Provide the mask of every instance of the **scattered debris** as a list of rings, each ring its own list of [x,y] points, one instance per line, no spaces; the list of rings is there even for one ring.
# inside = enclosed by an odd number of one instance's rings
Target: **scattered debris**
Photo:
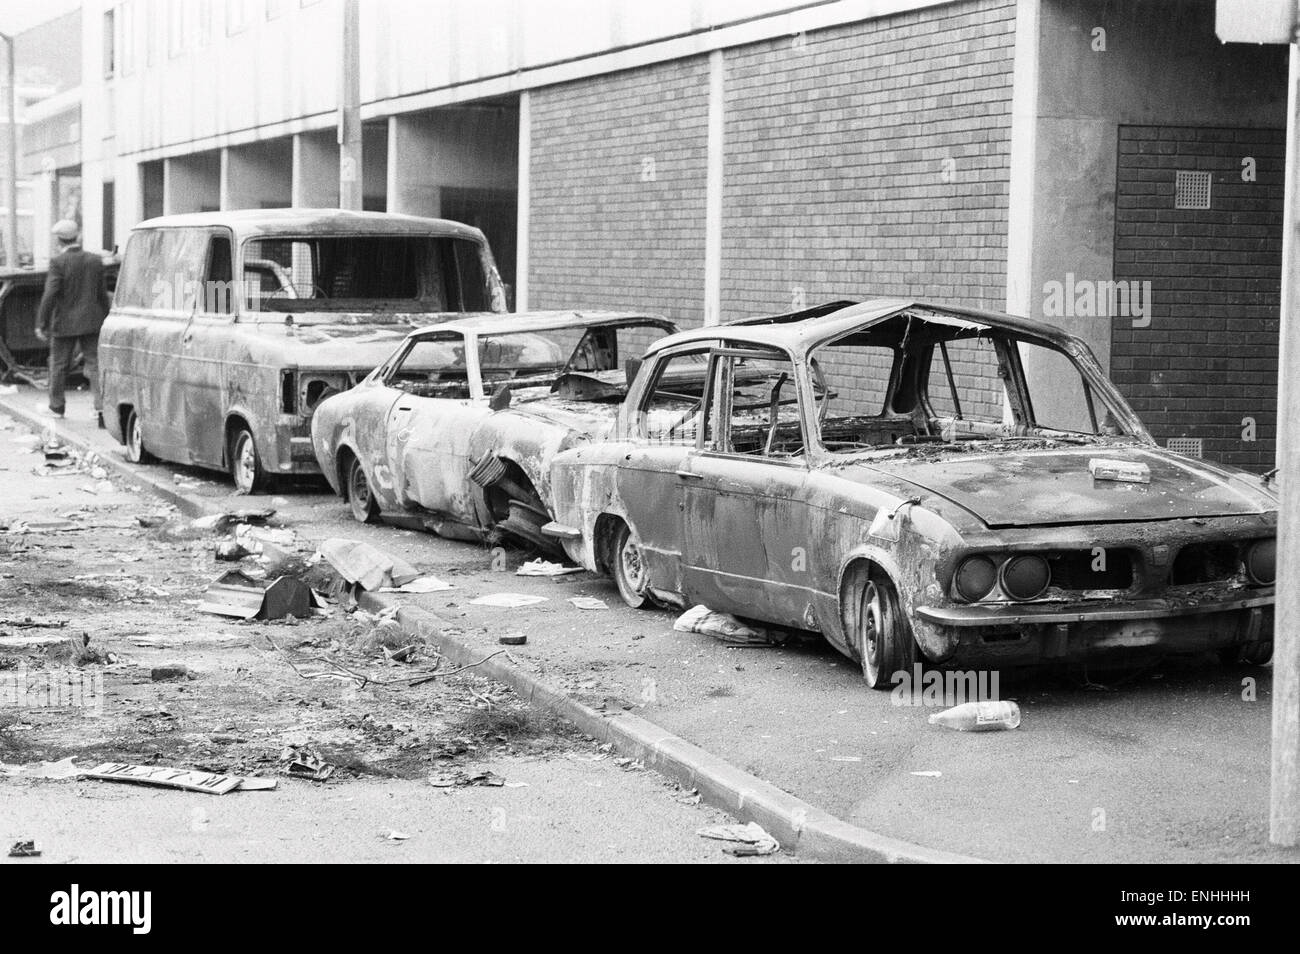
[[[335,766],[325,761],[314,751],[306,747],[298,746],[290,746],[281,753],[281,760],[285,762],[286,773],[294,777],[304,778],[314,781],[325,781],[335,772]]]
[[[256,777],[242,777],[238,789],[240,791],[256,791],[273,790],[277,788],[278,784],[278,780],[270,778]]]
[[[561,564],[540,559],[535,559],[525,563],[518,568],[515,575],[524,576],[560,576],[584,572],[584,568],[580,566],[566,566]]]
[[[19,858],[24,857],[37,857],[41,856],[41,851],[37,848],[34,840],[21,841],[21,839],[12,846],[8,854],[9,857]]]
[[[504,608],[519,608],[534,605],[548,601],[547,597],[526,594],[510,593],[497,593],[483,596],[470,600],[471,605],[490,606]]]
[[[11,618],[0,618],[0,629],[7,628],[21,629],[26,628],[64,628],[69,621],[65,619],[39,619],[31,617],[25,617],[21,619]]]
[[[504,645],[524,645],[527,641],[527,635],[520,633],[514,634],[504,634],[498,637],[498,643]]]
[[[151,668],[151,681],[158,682],[188,681],[196,678],[195,674],[182,663]]]
[[[315,601],[311,588],[293,576],[282,576],[272,580],[258,580],[238,570],[231,570],[220,577],[207,588],[204,599],[198,608],[202,612],[248,620],[252,619],[271,620],[290,616],[301,618],[311,616]]]
[[[227,531],[230,527],[240,524],[253,524],[264,525],[277,511],[273,509],[238,509],[196,518],[190,522],[190,527],[199,530],[211,530],[221,532]]]
[[[243,780],[239,777],[215,773],[160,766],[133,765],[122,763],[107,762],[83,773],[87,778],[106,781],[116,781],[218,794],[225,794],[238,788]]]
[[[761,630],[740,621],[730,614],[712,611],[706,606],[699,604],[689,609],[678,617],[673,625],[674,630],[681,632],[691,632],[709,635],[735,646],[758,647],[774,645],[767,630]]]
[[[507,784],[503,778],[490,771],[482,770],[473,772],[461,770],[432,774],[428,779],[430,785],[437,788],[466,787],[503,787]]]
[[[425,593],[436,592],[454,589],[454,585],[441,580],[433,576],[423,576],[407,582],[399,586],[382,587],[380,592]]]
[[[387,840],[396,841],[402,841],[407,840],[411,837],[407,834],[396,830],[390,830],[385,837]]]
[[[219,561],[238,562],[253,553],[237,540],[225,540],[218,543],[215,549],[215,558]]]
[[[699,836],[726,842],[723,847],[724,852],[737,856],[753,856],[770,855],[779,850],[779,843],[758,824],[751,822],[745,825],[734,824],[703,827],[696,832]]]
[[[367,591],[376,591],[386,587],[399,587],[421,576],[411,565],[400,559],[387,554],[366,543],[338,538],[330,538],[320,544],[319,551],[324,559],[350,584],[357,584]]]
[[[929,716],[929,724],[942,726],[960,731],[996,731],[1013,729],[1019,726],[1021,721],[1020,709],[1014,701],[979,701],[965,703]]]
[[[589,610],[601,610],[608,609],[608,605],[603,600],[592,597],[579,596],[567,599],[569,603],[580,609]]]
[[[148,529],[160,527],[164,525],[169,521],[167,515],[151,514],[144,515],[136,515],[135,518],[140,527]]]

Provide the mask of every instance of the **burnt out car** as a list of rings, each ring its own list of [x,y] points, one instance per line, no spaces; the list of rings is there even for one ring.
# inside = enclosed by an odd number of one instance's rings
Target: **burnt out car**
[[[626,392],[627,367],[652,344],[677,330],[664,318],[615,313],[552,312],[502,317],[471,317],[412,333],[390,359],[352,390],[323,401],[312,421],[313,441],[320,468],[357,520],[401,519],[450,538],[480,540],[506,535],[558,551],[555,541],[539,531],[550,519],[550,459],[562,449],[603,436],[612,426]]]
[[[310,436],[311,416],[323,398],[351,387],[381,363],[410,330],[470,313],[506,313],[505,294],[484,236],[476,229],[451,221],[394,214],[332,210],[282,209],[182,214],[144,221],[133,229],[123,259],[113,306],[99,337],[105,424],[135,462],[155,458],[229,471],[240,491],[264,491],[274,477],[318,473]]]
[[[43,386],[43,379],[48,371],[49,343],[36,338],[35,331],[40,304],[49,268],[0,269],[0,381],[12,381]],[[118,273],[119,259],[113,255],[105,255],[103,260],[105,280],[110,294],[114,289]],[[78,355],[69,376],[70,382],[85,383],[81,371],[81,360]]]
[[[1124,658],[1140,653],[1217,651],[1226,659],[1263,662],[1271,655],[1277,498],[1260,477],[1159,448],[1081,340],[1037,322],[996,314],[903,301],[872,300],[682,332],[647,353],[611,439],[559,453],[551,465],[556,521],[545,528],[578,563],[611,575],[628,605],[700,603],[747,618],[819,633],[860,664],[868,684],[882,689],[918,662],[988,666]],[[689,386],[677,372],[702,367]]]

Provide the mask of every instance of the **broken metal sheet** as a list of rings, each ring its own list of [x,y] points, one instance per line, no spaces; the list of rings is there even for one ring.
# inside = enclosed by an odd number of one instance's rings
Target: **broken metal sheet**
[[[314,602],[310,588],[294,577],[286,576],[269,581],[255,579],[236,569],[224,574],[208,587],[198,609],[202,612],[248,620],[256,618],[266,620],[283,618],[287,616],[302,618],[311,615]]]
[[[330,538],[319,544],[319,550],[323,558],[350,584],[359,584],[364,590],[377,591],[385,587],[398,587],[419,577],[419,571],[401,559],[385,553],[366,543],[340,538]]]
[[[122,763],[106,762],[84,773],[85,777],[98,780],[124,782],[215,794],[225,794],[238,788],[242,781],[242,777],[193,770],[189,770],[160,766],[145,766]]]

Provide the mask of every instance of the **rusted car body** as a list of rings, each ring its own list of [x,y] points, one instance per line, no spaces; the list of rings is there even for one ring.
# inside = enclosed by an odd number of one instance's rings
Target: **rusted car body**
[[[561,450],[603,436],[613,425],[626,390],[626,359],[636,359],[650,344],[677,330],[664,318],[631,314],[554,312],[502,317],[476,316],[413,332],[391,358],[352,390],[323,401],[312,420],[313,443],[321,470],[358,519],[366,523],[387,514],[451,538],[480,540],[505,534],[557,551],[556,542],[539,531],[551,519],[550,459]]]
[[[39,308],[48,272],[48,268],[20,268],[16,269],[0,269],[0,379],[35,384],[47,373],[49,345],[36,337],[35,330]],[[120,259],[109,255],[104,257],[104,272],[109,291],[114,291]],[[79,358],[69,377],[80,375]]]
[[[1262,662],[1271,654],[1276,495],[1260,477],[1158,448],[1081,340],[1034,321],[906,301],[876,300],[687,331],[663,341],[647,354],[610,439],[560,453],[551,464],[556,521],[544,529],[589,569],[612,574],[629,605],[700,603],[750,619],[822,633],[840,651],[861,662],[868,683],[883,688],[918,661],[991,666],[1088,659],[1145,652],[1218,650],[1225,658]],[[660,387],[661,376],[689,365],[697,368],[695,387]],[[670,429],[654,423],[673,409]]]
[[[263,490],[274,476],[317,473],[310,437],[311,415],[324,397],[349,388],[380,364],[411,329],[471,313],[505,313],[505,294],[482,232],[455,222],[401,215],[330,210],[285,209],[186,214],[147,220],[134,228],[125,252],[113,308],[100,335],[105,424],[134,460],[156,458],[230,471],[241,491]]]

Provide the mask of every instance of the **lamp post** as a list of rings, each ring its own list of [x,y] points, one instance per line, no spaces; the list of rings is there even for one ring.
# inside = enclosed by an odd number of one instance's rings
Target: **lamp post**
[[[8,120],[6,128],[6,146],[9,168],[7,184],[7,197],[9,212],[5,225],[5,262],[8,267],[18,267],[17,226],[18,213],[17,202],[18,157],[17,138],[17,100],[14,38],[10,34],[0,33],[6,48],[6,79]]]

